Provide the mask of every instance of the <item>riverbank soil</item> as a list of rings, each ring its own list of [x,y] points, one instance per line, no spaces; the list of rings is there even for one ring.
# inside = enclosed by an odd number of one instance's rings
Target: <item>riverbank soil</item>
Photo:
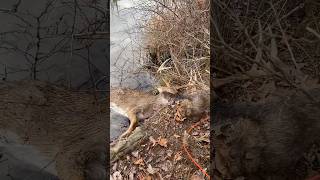
[[[160,179],[184,179],[201,180],[208,179],[204,173],[208,173],[210,156],[209,133],[210,128],[209,123],[210,119],[207,114],[203,114],[202,117],[196,118],[195,120],[187,119],[181,116],[182,113],[180,107],[176,105],[171,107],[164,107],[154,111],[154,115],[144,121],[142,127],[146,133],[145,140],[138,145],[134,150],[118,160],[111,163],[111,167],[110,171],[111,175],[110,179],[116,180],[133,179],[143,180]]]

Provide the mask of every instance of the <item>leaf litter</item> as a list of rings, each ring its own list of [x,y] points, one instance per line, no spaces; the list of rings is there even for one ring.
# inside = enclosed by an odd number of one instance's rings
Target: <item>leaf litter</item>
[[[193,121],[187,118],[183,117],[183,109],[179,109],[179,106],[163,108],[157,115],[145,120],[142,126],[148,134],[148,139],[140,144],[140,146],[127,155],[132,158],[122,158],[112,164],[110,170],[112,175],[119,179],[137,179],[141,180],[176,179],[197,179],[198,176],[205,180],[207,177],[196,175],[200,170],[188,159],[186,154],[182,149],[182,142],[185,130],[186,131],[202,118]],[[188,138],[187,141],[190,152],[194,157],[194,159],[206,169],[209,169],[210,156],[209,137],[210,118],[205,123],[201,123],[196,127]],[[152,123],[159,120],[159,123]],[[133,169],[134,166],[137,169]]]

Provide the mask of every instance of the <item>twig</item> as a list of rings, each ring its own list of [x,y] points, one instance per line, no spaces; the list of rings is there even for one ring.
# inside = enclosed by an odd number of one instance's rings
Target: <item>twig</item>
[[[310,32],[314,34],[316,37],[320,39],[320,34],[313,29],[309,27],[305,28]]]
[[[295,68],[299,70],[298,67],[295,57],[292,51],[292,49],[288,41],[288,37],[284,31],[282,27],[277,13],[271,1],[270,3],[271,8],[272,6],[272,10],[273,10],[276,17],[276,21],[279,27],[282,34],[282,37],[285,42],[286,45],[290,54],[292,60],[295,66]]]

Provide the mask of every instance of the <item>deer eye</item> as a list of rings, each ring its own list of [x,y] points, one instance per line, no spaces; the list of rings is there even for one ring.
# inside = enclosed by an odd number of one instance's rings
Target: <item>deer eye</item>
[[[160,92],[156,89],[154,89],[151,91],[152,95],[158,95],[159,93]]]

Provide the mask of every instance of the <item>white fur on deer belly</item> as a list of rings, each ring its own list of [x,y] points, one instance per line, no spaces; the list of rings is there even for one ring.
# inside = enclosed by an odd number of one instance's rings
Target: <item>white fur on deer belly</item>
[[[120,114],[124,116],[128,117],[128,115],[125,110],[121,108],[115,104],[111,102],[110,105],[111,105],[111,109]]]

